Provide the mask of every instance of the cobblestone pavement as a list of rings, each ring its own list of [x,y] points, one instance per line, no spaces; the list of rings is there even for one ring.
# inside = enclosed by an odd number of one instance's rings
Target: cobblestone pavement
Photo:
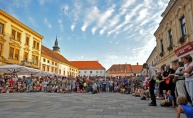
[[[81,93],[63,94],[57,93],[7,93],[3,94],[0,94],[0,118],[174,118],[176,115],[176,108],[164,108],[159,106],[155,107],[151,107],[147,105],[150,101],[150,100],[141,101],[140,98],[129,95],[123,95],[119,93],[101,93],[97,94]],[[186,116],[183,114],[180,115],[184,118]]]

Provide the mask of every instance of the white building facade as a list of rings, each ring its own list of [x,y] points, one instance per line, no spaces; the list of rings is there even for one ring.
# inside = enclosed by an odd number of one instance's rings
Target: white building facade
[[[86,69],[82,70],[78,70],[78,75],[81,76],[105,76],[106,71],[104,69],[96,70],[91,70],[93,69],[89,70],[84,70]]]
[[[71,61],[71,64],[76,67],[78,68],[78,75],[81,76],[105,76],[106,74],[106,69],[97,61]]]

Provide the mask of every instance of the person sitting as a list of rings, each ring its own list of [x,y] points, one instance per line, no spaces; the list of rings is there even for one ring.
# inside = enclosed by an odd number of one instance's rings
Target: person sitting
[[[136,97],[142,97],[140,95],[142,92],[142,87],[139,85],[136,89],[134,94],[132,94]]]
[[[120,92],[123,94],[125,94],[125,88],[123,86],[120,88]]]
[[[141,100],[144,100],[149,99],[150,95],[149,97],[150,92],[149,94],[149,88],[146,86],[145,85],[140,95],[141,96]]]
[[[177,114],[176,118],[180,118],[181,111],[182,112],[184,112],[187,118],[193,118],[193,107],[189,105],[188,106],[188,101],[185,97],[181,96],[180,95],[177,99],[177,103],[179,104],[177,110]]]
[[[162,103],[159,105],[167,107],[173,107],[174,109],[175,105],[174,102],[174,98],[171,94],[171,90],[168,90],[166,99],[162,100]]]

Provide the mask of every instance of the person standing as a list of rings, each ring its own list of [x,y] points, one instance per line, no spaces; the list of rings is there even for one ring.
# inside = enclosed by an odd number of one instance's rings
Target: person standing
[[[185,66],[184,64],[184,69],[186,69],[181,72],[184,74],[185,78],[185,83],[186,89],[190,98],[189,102],[190,102],[191,105],[193,105],[193,66],[192,57],[189,55],[188,55],[183,58],[183,59]]]
[[[147,69],[149,80],[150,90],[151,100],[152,102],[147,105],[152,106],[157,106],[156,102],[156,98],[154,92],[155,87],[155,83],[156,73],[153,67],[147,65],[149,64],[145,63],[143,65],[144,70],[145,69]]]

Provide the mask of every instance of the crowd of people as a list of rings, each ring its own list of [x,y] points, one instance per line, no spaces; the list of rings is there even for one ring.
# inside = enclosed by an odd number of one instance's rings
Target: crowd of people
[[[80,77],[81,76],[75,77],[59,77],[55,76],[51,77],[50,76],[38,77],[27,77],[25,76],[19,77],[16,75],[10,75],[0,76],[0,93],[5,93],[24,92],[47,92],[66,93],[70,93],[74,92],[81,93],[85,93],[90,92],[94,94],[104,92],[110,92],[114,93],[115,92],[119,92],[123,94],[127,94],[134,93],[138,86],[143,86],[142,76],[136,76],[136,74],[133,75],[135,76],[123,77],[108,77],[94,76],[90,77],[86,76]]]
[[[113,93],[118,92],[122,94],[132,94],[137,97],[141,97],[141,100],[148,100],[151,98],[152,103],[149,103],[149,106],[157,106],[156,100],[162,100],[160,105],[164,107],[174,107],[178,105],[178,113],[177,118],[179,118],[182,111],[186,114],[188,118],[193,118],[193,107],[192,109],[193,101],[193,64],[191,56],[187,56],[183,58],[183,62],[178,62],[177,67],[171,69],[168,64],[164,69],[163,67],[161,72],[156,72],[153,67],[152,67],[147,64],[143,64],[143,70],[142,75],[137,75],[135,74],[131,76],[123,77],[118,76],[116,77],[108,77],[94,76],[90,77],[86,76],[80,77],[81,76],[75,77],[59,77],[55,76],[49,77],[51,76],[37,77],[25,77],[27,76],[19,77],[16,75],[0,75],[0,93],[28,92],[47,92],[66,93],[70,93],[74,92],[81,93],[90,93],[95,94],[104,92],[108,92]]]
[[[183,61],[178,62],[177,66],[173,68],[170,68],[170,65],[168,65],[159,72],[156,72],[153,67],[146,65],[148,64],[143,64],[143,69],[144,67],[143,73],[144,77],[149,81],[149,86],[150,94],[152,102],[148,104],[150,105],[148,106],[157,106],[156,99],[162,100],[162,101],[160,105],[164,107],[170,107],[174,108],[177,104],[178,105],[177,110],[177,118],[180,118],[180,113],[183,112],[186,114],[187,118],[193,118],[193,69],[193,61],[191,55],[186,55],[188,56],[183,57]]]

